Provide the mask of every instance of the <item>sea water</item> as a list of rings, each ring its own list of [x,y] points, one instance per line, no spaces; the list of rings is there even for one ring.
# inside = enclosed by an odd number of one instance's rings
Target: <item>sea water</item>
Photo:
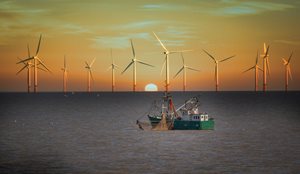
[[[212,173],[300,173],[300,92],[257,92],[172,92],[175,106],[179,106],[192,96],[199,96],[201,104],[201,111],[206,112],[215,119],[215,131],[160,131],[140,130],[136,124],[136,120],[141,117],[146,121],[146,116],[153,100],[159,100],[164,93],[146,93],[142,92],[134,93],[119,92],[115,93],[98,93],[69,93],[65,95],[61,93],[40,93],[36,94],[16,93],[0,93],[0,173],[54,173],[63,174],[70,173],[74,174],[88,173]]]

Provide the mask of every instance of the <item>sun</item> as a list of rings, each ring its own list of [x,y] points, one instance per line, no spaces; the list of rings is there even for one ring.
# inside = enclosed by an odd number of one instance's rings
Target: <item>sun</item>
[[[157,85],[156,85],[152,83],[148,84],[145,86],[145,91],[157,91],[158,90]]]

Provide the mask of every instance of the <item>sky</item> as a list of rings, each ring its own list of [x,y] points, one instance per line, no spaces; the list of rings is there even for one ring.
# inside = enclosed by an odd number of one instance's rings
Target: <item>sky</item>
[[[270,46],[270,76],[268,83],[268,90],[284,90],[284,69],[282,58],[287,58],[293,50],[293,54],[291,61],[292,79],[289,84],[289,90],[300,90],[300,56],[300,25],[299,21],[300,13],[300,2],[296,0],[249,1],[237,0],[187,0],[153,1],[139,0],[125,1],[121,0],[81,1],[68,0],[62,1],[40,1],[36,0],[16,1],[10,1],[0,0],[0,58],[2,66],[0,70],[0,92],[18,91],[22,92],[27,90],[26,81],[27,77],[26,70],[16,75],[23,65],[17,64],[18,58],[27,59],[27,44],[29,45],[31,54],[36,52],[39,36],[42,34],[39,56],[52,73],[38,71],[38,91],[62,91],[63,65],[64,56],[66,56],[68,72],[68,91],[86,91],[87,85],[87,71],[85,67],[85,61],[90,62],[96,57],[92,70],[94,80],[91,91],[111,91],[111,73],[108,69],[111,63],[110,48],[116,64],[121,67],[116,73],[116,91],[130,91],[132,87],[132,67],[123,74],[121,73],[133,58],[130,42],[132,38],[137,58],[155,66],[154,68],[145,66],[141,64],[137,64],[137,91],[143,91],[145,86],[150,83],[156,84],[159,90],[163,90],[165,77],[161,70],[164,60],[163,49],[159,44],[152,32],[154,31],[169,50],[181,50],[190,49],[194,51],[183,53],[185,64],[201,71],[199,72],[187,71],[187,90],[196,91],[209,91],[214,90],[214,63],[201,49],[205,49],[219,60],[234,55],[235,57],[219,64],[219,87],[221,91],[236,91],[254,90],[254,72],[241,73],[254,65],[257,51],[262,54],[264,41]],[[171,54],[170,59],[170,89],[174,91],[182,90],[182,74],[173,79],[173,77],[182,66],[182,60],[180,54]],[[262,90],[262,72],[259,76],[259,89]],[[262,67],[262,58],[260,57],[258,66]]]

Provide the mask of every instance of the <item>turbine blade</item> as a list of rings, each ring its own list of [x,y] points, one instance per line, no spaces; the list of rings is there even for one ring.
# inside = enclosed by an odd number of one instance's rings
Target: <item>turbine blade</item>
[[[288,66],[288,74],[291,80],[292,80],[292,78],[291,69],[289,65]]]
[[[263,69],[258,66],[258,69],[263,72]]]
[[[94,63],[96,59],[97,58],[94,58],[89,67],[93,67],[92,66]]]
[[[40,46],[42,35],[40,35],[39,41],[36,53],[36,55],[38,55],[40,47]]]
[[[40,67],[38,67],[36,68],[45,72],[48,72],[46,70]]]
[[[185,65],[185,63],[184,58],[182,52],[181,54],[183,65]]]
[[[29,44],[27,44],[28,53],[28,57],[30,57],[30,53]]]
[[[132,50],[134,58],[136,57],[134,48],[133,44],[132,39],[130,39],[131,43]]]
[[[292,57],[293,53],[294,52],[292,52],[288,60],[288,64],[289,63]]]
[[[182,70],[183,72],[184,67],[182,67],[175,75],[173,78],[175,78]]]
[[[218,62],[223,62],[232,58],[236,56],[234,55],[232,56],[231,56],[220,61]]]
[[[264,42],[264,54],[266,54],[266,44]]]
[[[258,61],[259,53],[257,49],[256,63],[254,64],[257,65],[258,63]]]
[[[123,70],[121,74],[123,74],[134,62],[133,61],[129,64],[128,65],[125,69],[124,72]]]
[[[66,56],[64,54],[64,69],[66,69]]]
[[[137,60],[137,62],[151,67],[155,67],[152,65],[139,60]]]
[[[154,35],[159,42],[166,52],[168,52],[167,48],[166,48],[156,34],[153,32]]]
[[[108,67],[106,71],[108,71],[113,68],[113,65],[112,65]]]
[[[165,59],[160,72],[160,75],[162,75],[166,62],[166,59]]]
[[[89,65],[85,60],[86,67],[89,67]]]
[[[200,70],[189,67],[187,67],[187,69],[195,71],[200,72]]]
[[[41,59],[37,58],[39,62],[48,72],[52,73],[42,61]]]
[[[270,70],[269,61],[268,57],[266,61],[267,63],[267,69],[268,75],[270,78]]]
[[[68,74],[66,72],[65,77],[66,77],[66,81],[68,81]]]
[[[27,67],[29,65],[24,65],[26,66],[22,66],[24,67],[20,69],[16,74],[17,75]]]
[[[35,58],[31,57],[20,61],[15,64],[18,64],[23,63],[32,59],[33,59]]]
[[[18,57],[19,62],[24,60],[22,60],[22,59]],[[21,62],[25,65],[27,65],[27,63],[23,62]]]
[[[112,47],[110,51],[111,56],[112,64],[114,64],[114,60],[112,54]]]
[[[94,84],[94,80],[91,69],[89,69],[89,71],[91,78]]]
[[[266,58],[268,55],[269,50],[269,46],[268,46],[266,51],[265,54],[264,58]]]
[[[256,68],[254,67],[256,66],[252,67],[242,72],[242,73],[246,73],[244,72],[251,71],[249,70]]]
[[[115,64],[113,64],[116,69],[120,69],[121,67]]]
[[[203,49],[204,52],[211,58],[215,61],[216,64],[216,60],[213,56]]]
[[[215,82],[217,79],[217,64],[215,64]]]
[[[180,51],[172,51],[168,52],[171,54],[176,53],[180,53],[192,51],[194,50],[182,50]]]

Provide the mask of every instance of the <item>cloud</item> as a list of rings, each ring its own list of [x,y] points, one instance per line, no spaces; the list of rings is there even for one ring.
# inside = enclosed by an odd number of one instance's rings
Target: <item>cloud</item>
[[[48,11],[45,9],[40,9],[28,8],[24,8],[16,3],[12,1],[3,1],[1,2],[0,3],[0,10],[3,14],[3,12],[7,13],[16,14],[29,15],[33,14],[35,15],[39,13],[42,13]]]
[[[175,38],[190,38],[192,37],[189,31],[190,31],[190,28],[188,27],[182,27],[170,26],[166,28],[166,30],[161,33],[171,36]]]
[[[88,29],[81,26],[69,23],[62,25],[61,28],[66,30],[65,33],[73,34],[86,33],[90,33],[90,31]]]
[[[291,4],[282,3],[276,2],[251,1],[237,0],[223,0],[215,2],[208,1],[195,1],[192,3],[186,4],[188,3],[180,3],[174,4],[176,3],[169,4],[165,3],[161,4],[145,4],[140,6],[140,10],[149,11],[155,11],[164,12],[175,11],[177,12],[188,9],[193,12],[210,14],[220,16],[228,16],[247,15],[251,15],[258,14],[270,11],[283,11],[291,8],[295,8],[295,6]]]
[[[129,34],[120,36],[96,36],[96,37],[92,39],[95,43],[94,43],[93,47],[98,48],[98,47],[105,48],[126,48],[130,47],[130,43],[129,40],[132,39],[144,39],[148,40],[150,38],[150,34],[148,33],[137,33],[133,34]]]
[[[152,27],[161,23],[162,22],[151,20],[144,20],[146,21],[141,21],[129,23],[123,24],[115,25],[109,28],[111,28],[116,30],[125,29],[131,29],[129,30],[136,29],[142,29]]]
[[[164,11],[175,11],[182,10],[184,8],[184,4],[177,4],[174,3],[170,4],[146,4],[141,6],[140,9],[140,10],[149,11],[155,11],[159,10]]]
[[[183,40],[162,40],[163,44],[167,47],[168,51],[169,49],[171,50],[173,50],[168,47],[181,47],[185,45],[185,41]],[[160,44],[158,43],[156,44],[160,46]]]
[[[167,48],[170,47],[174,46],[176,47],[185,45],[187,39],[193,38],[193,33],[190,32],[190,28],[188,27],[183,27],[169,26],[162,31],[155,32]],[[158,43],[157,41],[157,45],[161,45]],[[154,37],[153,38],[156,40]]]
[[[164,6],[163,5],[157,4],[145,4],[147,5],[143,5],[142,8],[145,9],[160,9]]]
[[[296,41],[284,40],[274,40],[274,42],[283,44],[294,45],[300,45],[300,41]]]
[[[212,10],[211,13],[215,15],[226,16],[245,15],[250,15],[262,13],[269,11],[283,11],[294,7],[293,5],[280,3],[272,2],[251,1],[246,1],[230,0],[223,0],[222,3],[223,7],[220,7],[215,10]]]

